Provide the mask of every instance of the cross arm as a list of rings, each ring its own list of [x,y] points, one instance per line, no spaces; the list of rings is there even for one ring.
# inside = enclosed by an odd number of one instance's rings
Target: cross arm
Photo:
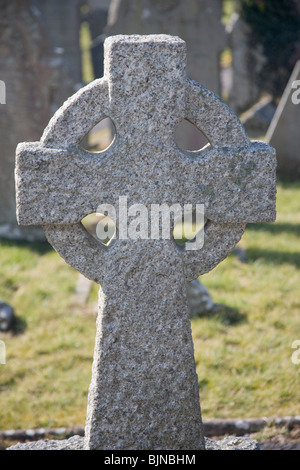
[[[99,185],[95,185],[95,176],[101,171],[102,163],[105,153],[101,159],[82,151],[77,150],[73,152],[67,149],[48,148],[44,147],[38,142],[32,143],[22,143],[18,145],[16,155],[16,195],[18,224],[23,225],[74,224],[78,223],[88,214],[96,211],[99,204]]]
[[[276,153],[274,149],[263,142],[250,142],[239,119],[227,105],[219,97],[203,86],[187,78],[186,83],[186,118],[205,134],[210,143],[209,147],[199,152],[182,152],[181,156],[184,162],[184,172],[187,189],[193,200],[204,204],[207,218],[218,223],[242,223],[273,222],[276,217]]]
[[[197,157],[191,158],[185,155],[185,173],[189,182],[187,186],[189,193],[193,195],[193,200],[204,204],[206,217],[213,221],[221,223],[244,223],[273,222],[276,217],[276,159],[275,150],[262,142],[253,142],[247,147],[216,147],[199,153]]]
[[[240,121],[223,101],[213,93],[201,85],[187,78],[187,97],[186,118],[205,134],[210,142],[210,146],[199,152],[180,152],[183,163],[181,174],[186,184],[185,193],[185,198],[204,204],[207,220],[204,233],[204,243],[201,249],[193,249],[182,250],[186,280],[192,280],[212,269],[230,254],[244,233],[247,223],[262,222],[273,222],[276,217],[276,157],[275,150],[262,142],[250,142]]]
[[[81,150],[79,145],[82,139],[92,127],[109,114],[108,82],[103,78],[95,81],[81,89],[66,101],[62,107],[58,110],[50,121],[44,132],[40,142],[18,144],[16,155],[16,168],[15,172],[17,213],[18,223],[22,225],[75,224],[88,214],[95,211],[99,203],[99,192],[95,191],[95,175],[101,172],[103,158],[111,153],[109,149],[97,156]]]

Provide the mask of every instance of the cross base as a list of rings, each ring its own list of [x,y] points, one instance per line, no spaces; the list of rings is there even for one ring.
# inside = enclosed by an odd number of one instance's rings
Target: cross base
[[[19,443],[7,449],[8,450],[84,450],[84,438],[80,436],[74,436],[66,440],[40,440],[23,444]],[[242,437],[228,436],[223,439],[215,441],[215,440],[205,438],[205,450],[247,450],[245,451],[254,450],[260,450],[259,445],[257,441],[248,437]]]
[[[169,240],[148,241],[143,244],[137,244],[135,249],[129,247],[130,242],[119,243],[112,247],[114,263],[117,262],[118,269],[106,267],[105,278],[99,292],[99,309],[92,378],[89,393],[85,435],[86,433],[86,449],[132,449],[141,450],[200,449],[204,447],[203,438],[199,394],[189,313],[187,303],[182,258],[174,248],[174,242]],[[124,255],[130,250],[131,254],[130,259]]]

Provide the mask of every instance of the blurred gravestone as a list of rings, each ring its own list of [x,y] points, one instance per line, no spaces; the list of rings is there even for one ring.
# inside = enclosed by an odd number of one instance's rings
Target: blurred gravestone
[[[248,110],[240,115],[240,119],[246,130],[248,134],[251,138],[262,138],[266,134],[270,124],[274,116],[276,109],[276,104],[271,96],[264,96]]]
[[[75,82],[79,84],[82,82],[81,65],[80,40],[80,7],[85,3],[84,0],[38,0],[37,5],[41,12],[48,32],[52,48],[58,50],[62,56],[65,65]]]
[[[249,37],[251,32],[250,28],[240,17],[236,12],[231,17],[230,23],[227,27],[228,37],[232,55],[232,81],[228,99],[231,107],[237,113],[244,111],[258,101],[261,95],[261,91],[257,83],[257,77],[261,71],[266,60],[264,57],[262,49],[259,45],[250,47],[249,42]]]
[[[271,145],[277,149],[278,173],[281,176],[296,179],[300,179],[300,134],[299,130],[300,124],[300,61],[298,61],[291,76],[275,114],[267,133],[266,140]]]
[[[14,309],[8,304],[2,301],[0,301],[0,331],[6,331],[10,330],[13,324],[14,320]]]
[[[105,37],[104,33],[104,29],[107,23],[108,13],[109,8],[110,0],[87,0],[87,4],[89,9],[87,19],[88,20],[92,43],[91,46],[91,51],[93,66],[94,78],[99,78],[103,76],[103,65],[104,53],[103,46]]]
[[[124,34],[158,34],[163,33],[178,36],[186,41],[188,53],[187,58],[187,73],[189,77],[202,84],[219,95],[221,94],[220,63],[220,56],[226,45],[226,38],[225,29],[222,23],[222,2],[218,0],[120,0],[111,0],[107,27],[105,31],[107,35]],[[207,144],[207,139],[196,129],[183,119],[175,135],[177,143],[186,150],[197,150]]]
[[[187,298],[189,307],[190,315],[191,317],[200,316],[207,313],[212,311],[214,308],[214,304],[211,297],[208,292],[204,285],[200,283],[201,282],[197,279],[187,283]]]
[[[1,143],[0,162],[0,236],[16,239],[25,238],[29,240],[40,239],[44,240],[44,234],[40,228],[22,228],[17,225],[16,214],[14,173],[15,157],[15,149],[20,137],[24,140],[39,139],[47,122],[55,110],[60,106],[67,97],[74,93],[73,82],[66,74],[59,58],[52,54],[39,14],[30,0],[21,0],[17,2],[0,2],[0,34],[1,38],[0,51],[0,79],[6,84],[6,104],[0,105],[0,139]]]
[[[236,70],[237,75],[236,86],[240,86],[238,81],[245,80],[238,68],[240,63],[242,67],[241,71],[247,70],[255,85],[263,93],[267,93],[276,98],[281,96],[297,61],[300,57],[300,11],[299,0],[237,0],[236,9],[241,19],[241,40],[243,45],[245,36],[246,42],[246,48],[243,55],[239,54]],[[238,41],[235,41],[237,46],[239,48]]]
[[[0,2],[0,34],[1,38],[0,53],[0,77],[6,85],[6,104],[0,107],[0,135],[1,143],[0,166],[0,236],[16,239],[44,240],[44,234],[40,228],[27,227],[18,227],[16,219],[15,184],[14,179],[15,151],[19,139],[39,139],[47,122],[53,113],[63,102],[67,97],[74,93],[72,82],[66,74],[60,60],[51,53],[46,34],[37,11],[30,0],[22,0],[18,2]]]

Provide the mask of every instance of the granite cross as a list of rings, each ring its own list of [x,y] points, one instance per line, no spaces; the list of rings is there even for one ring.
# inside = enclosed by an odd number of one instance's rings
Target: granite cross
[[[25,225],[34,224],[43,226],[48,240],[66,262],[100,285],[96,341],[88,403],[85,437],[85,448],[90,449],[204,449],[204,441],[190,321],[186,299],[186,282],[212,269],[231,252],[243,234],[248,222],[267,222],[275,220],[275,156],[272,148],[261,142],[250,142],[238,119],[223,101],[204,87],[186,77],[186,44],[180,38],[164,35],[136,36],[111,36],[105,40],[104,77],[89,84],[70,98],[54,116],[45,130],[40,142],[19,144],[17,151],[16,176],[18,222]],[[89,235],[80,222],[85,216],[96,211],[101,202],[117,207],[120,196],[126,196],[129,205],[139,203],[149,208],[151,204],[204,204],[206,219],[204,244],[202,250],[187,250],[177,245],[172,238],[135,240],[117,235],[108,246],[102,245]],[[80,148],[80,141],[96,123],[108,115],[116,127],[116,138],[106,151],[92,154]],[[185,152],[174,143],[174,129],[184,119],[188,119],[207,136],[210,146],[195,152]]]

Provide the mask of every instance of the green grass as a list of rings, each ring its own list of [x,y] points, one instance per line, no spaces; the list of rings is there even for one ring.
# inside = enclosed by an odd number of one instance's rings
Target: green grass
[[[83,83],[89,83],[95,79],[93,70],[91,54],[90,48],[92,40],[91,37],[89,26],[87,22],[82,22],[80,30],[80,45],[82,57],[82,72],[83,76],[82,77]]]
[[[203,418],[222,417],[250,417],[300,415],[300,365],[294,365],[291,361],[293,341],[300,339],[300,295],[299,291],[300,269],[300,184],[278,184],[278,218],[275,224],[249,225],[241,243],[246,252],[246,262],[241,262],[235,253],[230,256],[213,271],[201,278],[216,303],[223,305],[216,313],[192,320],[192,325]],[[79,305],[75,291],[78,275],[46,244],[15,243],[8,241],[0,241],[0,298],[14,306],[17,320],[13,334],[0,332],[0,339],[5,342],[7,352],[6,365],[0,365],[0,429],[27,428],[84,425],[94,345],[97,289],[95,284],[87,305]]]
[[[234,2],[233,0],[224,0],[223,3],[223,17],[222,19],[225,24],[227,24],[228,23],[230,19],[232,14],[233,14],[235,9]]]
[[[0,333],[0,337],[6,344],[6,365],[0,365],[0,429],[23,428],[79,424],[84,424],[87,392],[91,376],[91,364],[94,346],[95,326],[95,292],[92,293],[90,302],[84,306],[78,305],[75,289],[78,274],[71,268],[46,244],[34,244],[24,243],[15,245],[11,242],[1,241],[0,246],[1,269],[0,280],[0,298],[14,306],[17,320],[13,334]]]
[[[300,249],[300,184],[282,184],[278,186],[277,222],[273,224],[249,225],[240,245],[246,250],[246,262],[242,263],[234,253],[214,270],[201,278],[202,283],[207,287],[215,302],[223,305],[219,312],[207,318],[198,318],[192,322],[202,407],[204,417],[251,417],[299,415],[300,409],[300,366],[294,365],[291,360],[293,340],[300,339],[300,293],[299,289]]]

